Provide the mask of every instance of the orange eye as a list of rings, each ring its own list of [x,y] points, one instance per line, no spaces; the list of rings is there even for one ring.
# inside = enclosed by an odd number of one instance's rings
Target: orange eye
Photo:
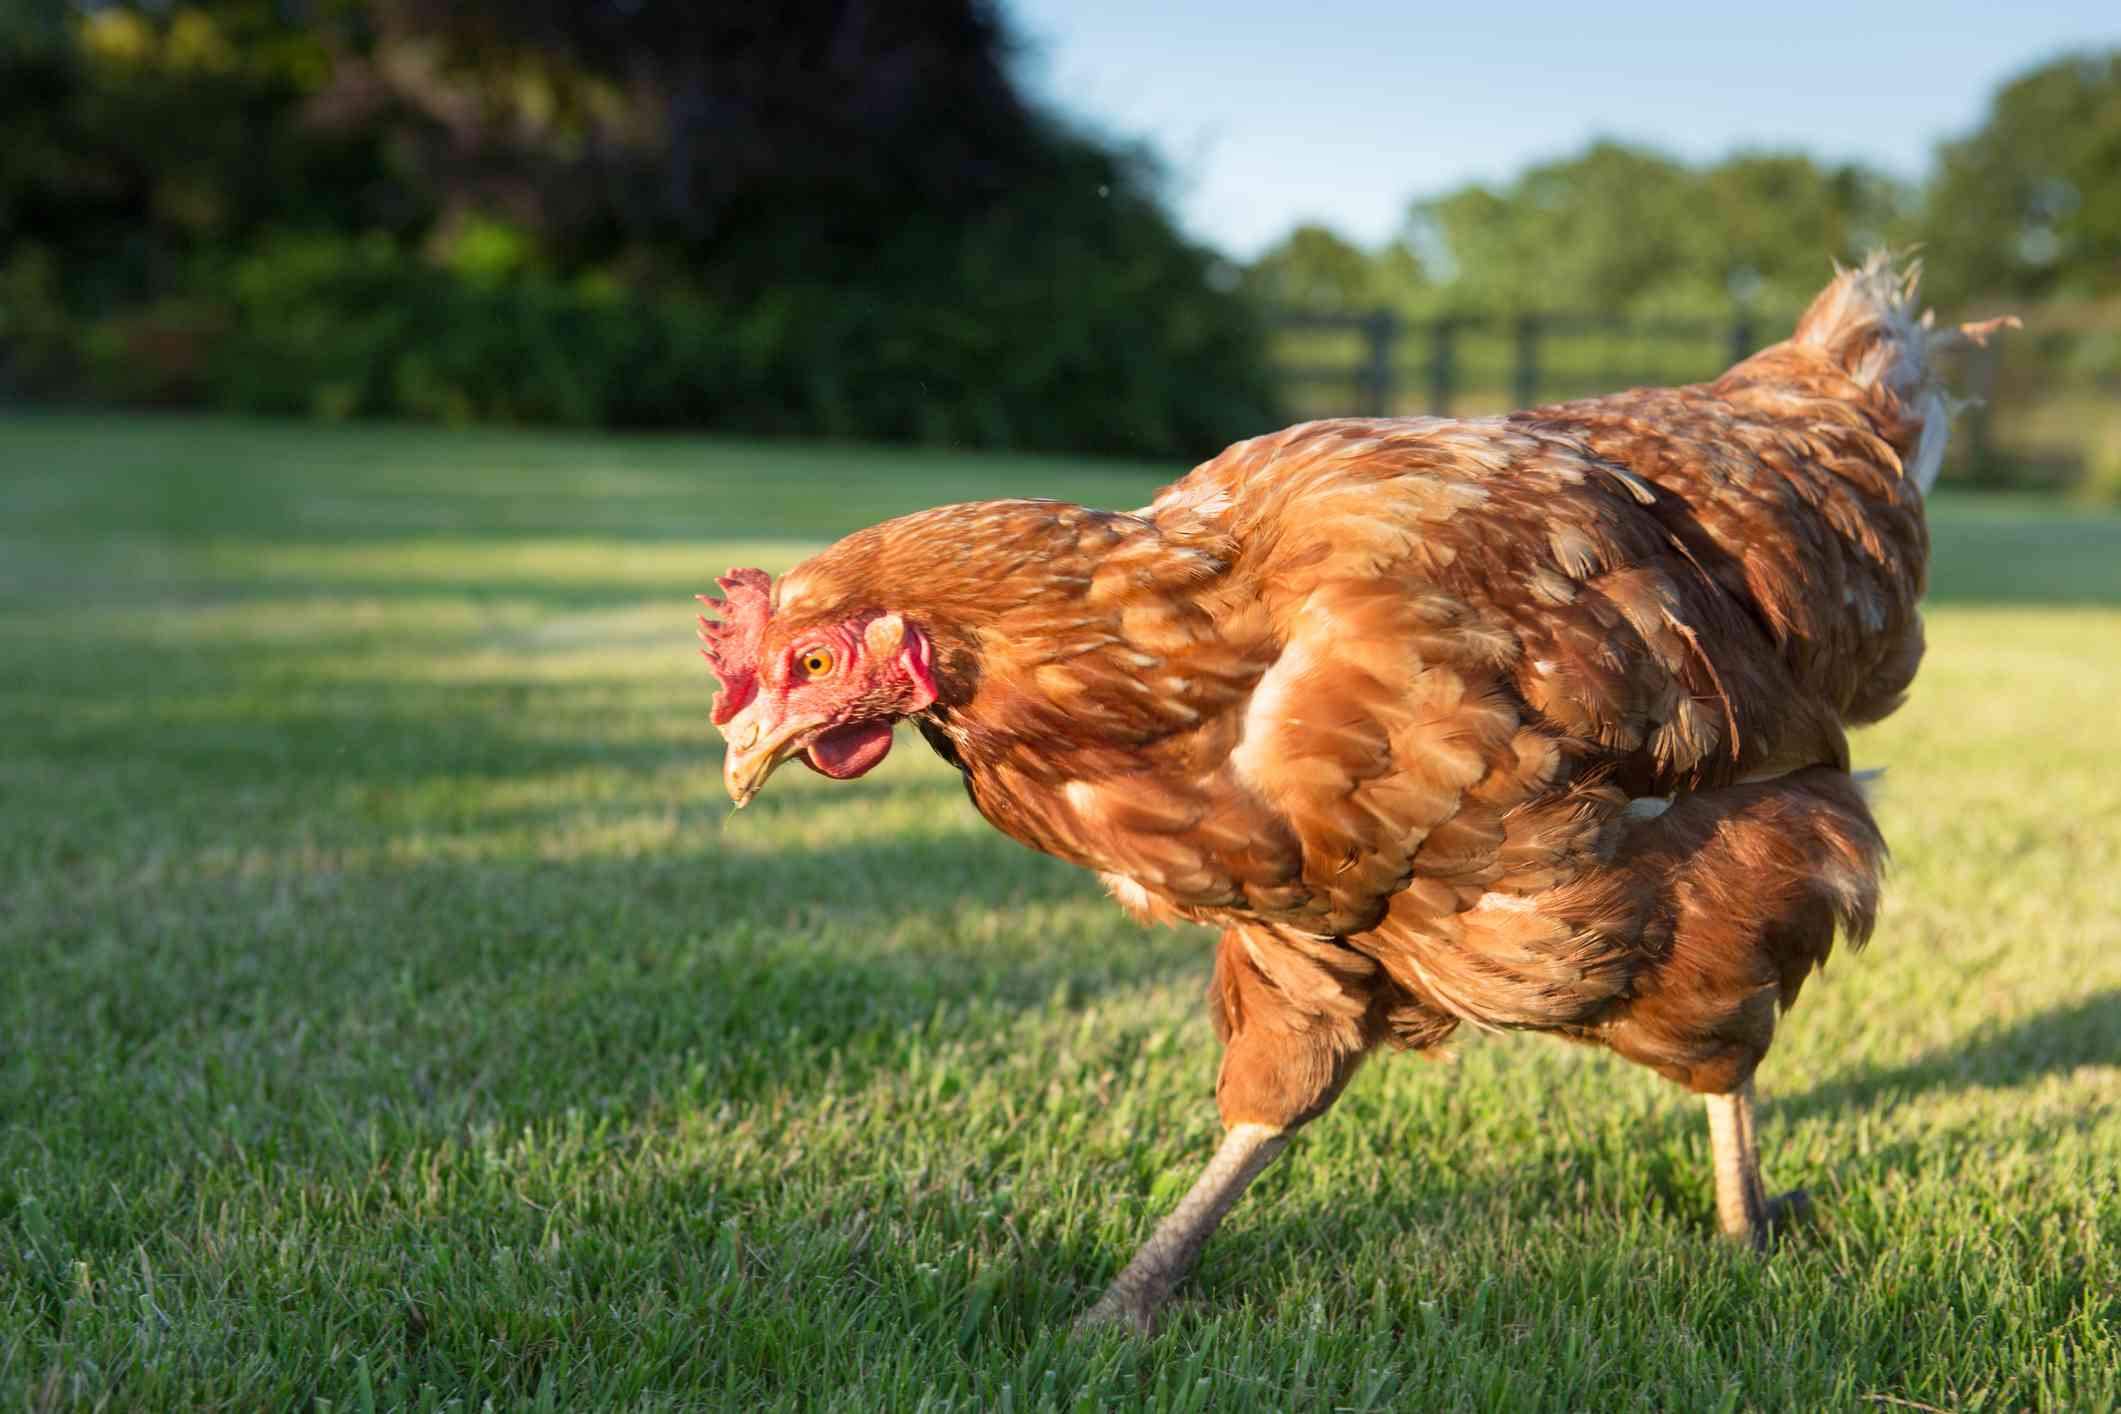
[[[805,675],[811,678],[821,678],[831,673],[835,666],[835,659],[830,651],[821,646],[807,651],[800,658],[800,665]]]

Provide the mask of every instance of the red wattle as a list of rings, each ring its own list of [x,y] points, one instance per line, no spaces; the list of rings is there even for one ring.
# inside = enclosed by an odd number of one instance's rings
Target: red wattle
[[[851,779],[867,772],[883,760],[890,750],[892,742],[892,727],[890,721],[878,720],[837,727],[820,734],[810,742],[805,753],[805,763],[818,773],[837,779]]]

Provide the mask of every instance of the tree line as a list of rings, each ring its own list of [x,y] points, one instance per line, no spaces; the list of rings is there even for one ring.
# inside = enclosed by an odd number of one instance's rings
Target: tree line
[[[79,396],[272,412],[660,426],[1174,455],[1213,445],[1271,420],[1273,401],[1251,307],[1214,286],[1215,255],[1180,236],[1164,210],[1147,156],[1090,139],[1025,101],[1010,71],[1011,43],[991,0],[715,0],[196,0],[98,4],[19,0],[0,10],[0,379],[19,396]]]
[[[1278,306],[1446,311],[1681,311],[1794,305],[1819,284],[1827,254],[1852,259],[1877,242],[1925,242],[1934,296],[1947,304],[2116,297],[2121,276],[2121,52],[2058,59],[2005,86],[1980,130],[1945,148],[1926,186],[1792,155],[1752,154],[1700,167],[1610,142],[1519,176],[1412,202],[1401,237],[1371,251],[1309,226],[1241,269],[1178,232],[1149,154],[1084,133],[1023,97],[1010,35],[994,1],[664,0],[13,0],[0,7],[0,394],[302,414],[663,426],[1163,455],[1206,452],[1281,417],[1264,323]]]
[[[1941,146],[1932,177],[1917,185],[1857,164],[1825,165],[1799,153],[1742,153],[1694,166],[1642,147],[1603,140],[1497,185],[1475,184],[1412,202],[1401,233],[1378,249],[1364,249],[1322,226],[1298,228],[1246,269],[1245,288],[1262,300],[1309,309],[1393,308],[1414,317],[1537,313],[1726,314],[1735,303],[1779,311],[1799,308],[1821,286],[1827,255],[1849,262],[1876,245],[1921,247],[1928,298],[1954,311],[1999,304],[2094,303],[2121,298],[2121,50],[2057,58],[2003,84],[1978,130]]]

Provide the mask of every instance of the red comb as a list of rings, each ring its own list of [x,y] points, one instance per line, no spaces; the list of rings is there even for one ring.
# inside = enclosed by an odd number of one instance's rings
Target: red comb
[[[702,594],[697,598],[721,617],[720,623],[700,615],[698,632],[704,645],[703,652],[721,685],[712,704],[712,720],[718,727],[734,717],[754,695],[757,685],[757,653],[770,613],[771,579],[763,570],[740,567],[715,580],[726,596],[721,601]]]

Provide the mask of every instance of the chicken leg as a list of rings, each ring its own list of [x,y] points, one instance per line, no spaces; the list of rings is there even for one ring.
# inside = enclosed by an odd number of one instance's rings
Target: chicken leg
[[[1231,1127],[1214,1157],[1177,1208],[1165,1218],[1099,1300],[1078,1322],[1083,1329],[1121,1323],[1143,1334],[1153,1333],[1157,1311],[1196,1262],[1206,1241],[1248,1185],[1271,1163],[1288,1143],[1289,1133],[1266,1124],[1242,1123]]]
[[[1358,955],[1321,940],[1276,935],[1254,947],[1236,927],[1224,933],[1209,994],[1224,1049],[1216,1099],[1226,1131],[1222,1144],[1188,1194],[1161,1223],[1101,1298],[1079,1321],[1079,1328],[1124,1324],[1143,1334],[1153,1332],[1158,1310],[1197,1261],[1205,1242],[1251,1182],[1281,1153],[1296,1130],[1331,1106],[1376,1038],[1367,1027],[1367,996],[1359,984],[1374,965]]]
[[[1772,1230],[1808,1210],[1808,1193],[1799,1189],[1768,1199],[1761,1176],[1755,1128],[1753,1083],[1749,1079],[1733,1093],[1705,1095],[1711,1138],[1719,1218],[1724,1233],[1731,1239],[1765,1252]]]

